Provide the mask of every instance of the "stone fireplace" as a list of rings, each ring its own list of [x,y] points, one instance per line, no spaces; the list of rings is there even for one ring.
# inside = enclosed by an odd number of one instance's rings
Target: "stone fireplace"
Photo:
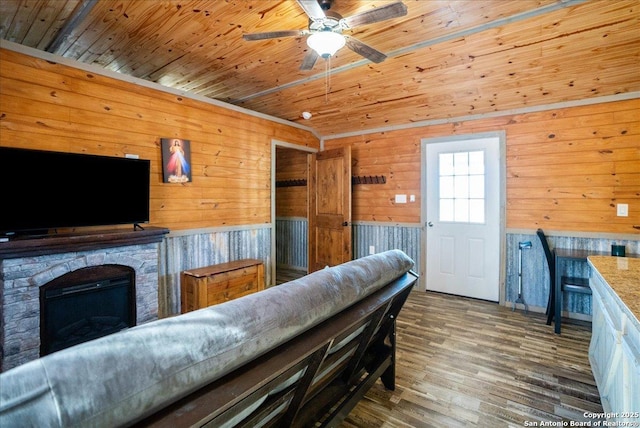
[[[78,344],[105,336],[136,325],[135,270],[128,266],[105,264],[105,265],[85,267],[63,275],[40,287],[40,357]]]
[[[40,292],[42,287],[66,275],[85,270],[95,271],[87,268],[111,265],[131,268],[134,276],[135,290],[135,325],[158,319],[158,245],[167,229],[143,231],[105,233],[68,237],[59,237],[0,243],[0,306],[2,310],[0,340],[0,371],[5,371],[40,357],[41,340],[40,335]]]

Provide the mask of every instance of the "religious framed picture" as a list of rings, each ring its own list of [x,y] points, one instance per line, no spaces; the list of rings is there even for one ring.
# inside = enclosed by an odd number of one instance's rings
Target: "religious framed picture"
[[[190,140],[174,138],[160,138],[161,144],[163,168],[163,181],[166,183],[184,183],[192,181],[191,171]]]

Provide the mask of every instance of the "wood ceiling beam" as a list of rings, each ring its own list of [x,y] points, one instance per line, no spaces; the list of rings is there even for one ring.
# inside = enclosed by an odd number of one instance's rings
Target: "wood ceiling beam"
[[[91,11],[96,4],[98,0],[83,0],[78,4],[69,17],[64,25],[51,42],[45,49],[46,52],[55,53],[66,40],[68,36],[69,36]]]

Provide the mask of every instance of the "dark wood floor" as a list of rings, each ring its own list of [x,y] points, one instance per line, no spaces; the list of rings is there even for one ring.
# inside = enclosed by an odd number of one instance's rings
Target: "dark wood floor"
[[[564,322],[562,336],[555,335],[542,314],[527,314],[487,302],[435,293],[413,291],[397,320],[397,338],[398,348],[395,391],[386,391],[379,381],[342,423],[341,428],[364,427],[459,427],[468,426],[491,427],[524,427],[526,422],[557,421],[582,421],[584,412],[603,412],[588,360],[590,324],[582,322]]]
[[[279,267],[276,270],[276,284],[278,285],[289,281],[294,280],[306,275],[306,271],[299,270]]]

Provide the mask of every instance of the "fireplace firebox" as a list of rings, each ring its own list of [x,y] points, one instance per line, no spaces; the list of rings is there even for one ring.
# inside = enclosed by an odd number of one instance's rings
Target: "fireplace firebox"
[[[56,351],[120,331],[136,324],[135,272],[131,267],[120,265],[102,265],[82,268],[61,276],[40,287],[40,356],[44,356]]]

